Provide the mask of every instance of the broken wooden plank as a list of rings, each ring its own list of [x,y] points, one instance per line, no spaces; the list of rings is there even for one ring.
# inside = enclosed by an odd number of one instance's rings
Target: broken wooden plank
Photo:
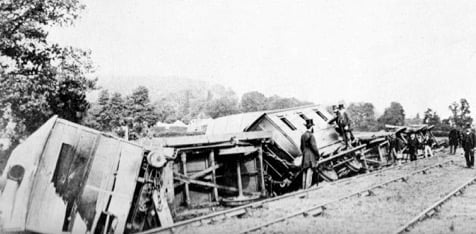
[[[215,152],[212,150],[209,155],[209,161],[208,163],[210,168],[209,169],[211,168],[212,177],[212,181],[215,185],[216,183],[216,169],[220,166],[216,166],[215,163]],[[213,192],[215,201],[219,202],[218,190],[217,188],[213,188]]]
[[[231,141],[232,137],[238,141],[243,140],[255,140],[259,139],[272,138],[273,134],[271,131],[254,131],[252,132],[242,132],[229,134],[209,135],[190,136],[180,137],[176,137],[164,138],[165,146],[170,147],[183,147],[188,145],[207,144],[213,144],[227,142]]]
[[[319,161],[317,164],[319,165],[332,160],[343,156],[347,154],[361,149],[367,146],[364,144],[350,149],[348,150],[343,151],[335,155],[324,159]]]
[[[213,172],[215,170],[221,167],[223,165],[221,164],[217,165],[215,165],[212,167],[206,169],[202,171],[201,171],[189,176],[186,176],[182,174],[175,172],[173,173],[180,175],[180,176],[192,179],[196,179],[206,175]],[[184,182],[174,183],[174,187],[177,187],[184,184]]]
[[[219,151],[219,155],[224,155],[239,154],[243,154],[247,155],[255,152],[259,149],[258,148],[254,146],[236,146],[238,147],[220,149]]]
[[[181,155],[182,167],[182,172],[185,177],[187,177],[187,173],[186,158],[186,153],[184,152],[183,151]],[[190,196],[189,185],[187,182],[185,185],[185,202],[187,206],[190,205]]]

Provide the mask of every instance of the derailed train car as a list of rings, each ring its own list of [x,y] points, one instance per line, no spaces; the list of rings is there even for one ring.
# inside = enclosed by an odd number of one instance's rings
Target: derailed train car
[[[171,218],[169,212],[161,212],[157,204],[161,204],[160,209],[166,209],[166,203],[160,187],[161,173],[160,169],[155,168],[145,159],[146,151],[140,146],[58,118],[53,117],[29,137],[13,151],[9,159],[2,179],[3,183],[0,207],[1,213],[2,232],[71,233],[121,233],[138,231],[159,226]]]
[[[207,133],[211,135],[231,131],[242,131],[246,132],[259,131],[269,131],[274,132],[272,143],[265,145],[265,155],[264,159],[268,185],[270,189],[278,193],[284,192],[298,188],[299,184],[294,182],[299,181],[301,156],[300,147],[300,138],[305,130],[305,119],[312,119],[315,125],[314,132],[321,156],[318,168],[320,178],[329,181],[333,180],[378,167],[369,167],[368,162],[381,165],[391,164],[392,161],[387,137],[375,137],[364,143],[358,140],[352,143],[350,147],[345,144],[333,125],[329,124],[329,120],[333,117],[324,107],[317,105],[303,107],[241,114],[219,118],[214,121],[208,126]],[[377,154],[367,154],[371,151],[377,151]]]

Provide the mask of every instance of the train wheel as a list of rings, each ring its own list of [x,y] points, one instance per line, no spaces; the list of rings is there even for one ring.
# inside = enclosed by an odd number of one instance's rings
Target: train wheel
[[[348,167],[351,171],[355,172],[359,172],[363,167],[362,163],[358,161],[358,160],[354,158],[354,159],[346,163],[347,169]]]
[[[331,169],[324,168],[320,169],[319,169],[318,173],[320,177],[324,179],[325,181],[330,182],[334,181],[338,179],[338,176],[335,170]]]

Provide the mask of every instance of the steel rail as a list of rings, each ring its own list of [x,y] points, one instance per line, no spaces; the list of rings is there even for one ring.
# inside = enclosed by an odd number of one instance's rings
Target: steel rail
[[[469,186],[476,181],[476,176],[475,176],[452,191],[444,197],[433,204],[415,216],[409,221],[403,225],[399,228],[394,233],[398,234],[406,232],[408,232],[412,226],[428,217],[429,217],[439,210],[439,207],[444,203],[451,199],[451,198],[460,194],[465,189]]]
[[[246,210],[260,207],[264,204],[283,199],[287,198],[300,196],[305,195],[307,196],[309,193],[323,188],[322,185],[303,190],[300,190],[282,195],[265,199],[260,201],[252,202],[252,203],[237,207],[220,211],[205,215],[175,223],[171,226],[163,227],[156,228],[147,230],[139,233],[143,234],[160,233],[174,233],[174,230],[178,228],[190,225],[194,223],[201,223],[207,220],[212,220],[210,219],[221,217],[225,218],[243,214],[248,211]],[[389,170],[396,169],[400,169],[406,166],[410,165],[410,163],[406,163],[404,164],[391,166],[378,170],[369,173],[365,173],[358,175],[342,179],[337,180],[326,184],[327,186],[343,183],[361,178],[362,177],[377,175]],[[451,159],[432,165],[431,168],[440,164],[445,164],[449,162],[454,161]]]
[[[333,200],[316,205],[290,214],[267,222],[251,228],[245,230],[239,233],[249,233],[260,230],[260,229],[265,228],[269,226],[303,214],[312,213],[311,211],[319,209],[325,209],[325,206],[329,205],[354,196],[359,196],[366,193],[371,193],[371,190],[382,187],[393,182],[400,181],[407,181],[408,177],[416,174],[425,172],[435,167],[440,167],[447,163],[453,162],[453,158],[449,160],[432,165],[419,170],[414,171],[405,175],[396,177],[397,178],[390,179],[379,184],[370,186],[366,188],[350,194],[344,195]]]

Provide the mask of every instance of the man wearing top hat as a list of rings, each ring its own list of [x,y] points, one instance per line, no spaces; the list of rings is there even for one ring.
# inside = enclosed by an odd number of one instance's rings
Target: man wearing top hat
[[[301,137],[301,143],[302,161],[302,165],[301,165],[303,173],[303,188],[305,189],[310,187],[312,183],[313,173],[313,168],[317,167],[317,162],[319,159],[319,153],[316,142],[313,132],[313,128],[314,124],[312,119],[306,119],[306,124],[305,122],[306,130]]]
[[[449,133],[449,136],[450,154],[452,154],[454,155],[458,146],[458,144],[460,140],[460,133],[454,126]]]
[[[462,147],[464,151],[464,155],[466,160],[467,167],[469,168],[474,167],[474,152],[476,145],[476,138],[475,134],[472,130],[470,124],[467,124],[462,137]]]
[[[334,105],[332,107],[334,112],[336,116],[332,119],[328,121],[329,125],[336,121],[338,133],[343,137],[344,141],[347,146],[350,146],[350,142],[354,139],[354,137],[351,131],[351,122],[350,118],[344,108],[344,104],[340,103],[338,106]]]
[[[415,132],[411,131],[408,133],[410,134],[407,145],[408,151],[408,153],[410,157],[410,161],[414,161],[417,160],[417,156],[419,144],[419,142],[415,134]]]

